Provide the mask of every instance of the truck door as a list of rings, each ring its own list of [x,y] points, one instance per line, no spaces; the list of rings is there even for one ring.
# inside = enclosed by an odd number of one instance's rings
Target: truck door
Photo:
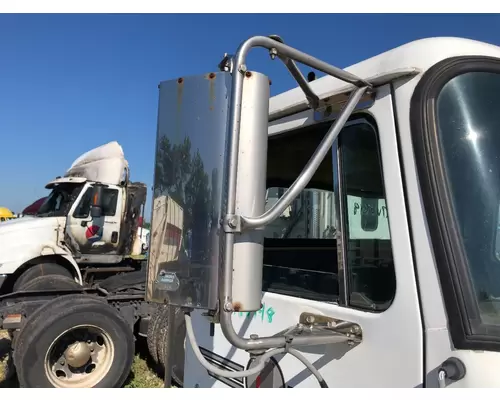
[[[102,200],[103,204],[102,211],[102,217],[93,219],[90,215],[91,200],[93,191],[92,186],[87,186],[73,210],[68,216],[67,228],[79,246],[81,255],[90,254],[116,254],[119,241],[119,237],[123,206],[123,188],[111,185],[103,189],[103,193]]]
[[[345,343],[299,347],[300,352],[320,371],[329,387],[420,387],[423,382],[423,329],[412,257],[394,121],[393,102],[388,86],[378,89],[377,96],[366,117],[360,114],[344,128],[334,145],[330,173],[321,167],[317,172],[334,178],[326,189],[325,178],[313,178],[310,185],[284,215],[266,228],[264,247],[264,273],[262,307],[257,313],[233,313],[233,324],[236,332],[247,339],[252,333],[262,337],[275,335],[297,325],[305,312],[315,317],[328,317],[358,324],[363,332],[361,344]],[[247,379],[225,379],[211,375],[199,364],[188,344],[186,359],[185,387],[281,387],[318,387],[318,381],[292,356],[277,357],[260,376]],[[209,323],[200,311],[193,314],[193,324],[201,351],[208,360],[219,367],[234,371],[247,368],[250,364],[248,352],[235,349],[225,338],[219,325],[215,325],[215,333],[211,337]],[[289,186],[297,176],[287,178],[287,184],[283,185],[284,172],[276,178],[282,184],[268,184],[269,193],[279,194],[284,186]],[[288,133],[286,140],[275,146],[277,158],[295,140]],[[273,169],[272,151],[274,138],[269,140],[268,171]],[[291,157],[282,156],[279,163],[286,163]],[[304,137],[314,133],[297,132]]]

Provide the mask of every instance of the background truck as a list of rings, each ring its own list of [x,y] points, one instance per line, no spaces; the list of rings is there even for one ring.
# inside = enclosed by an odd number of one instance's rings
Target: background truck
[[[121,387],[128,376],[135,352],[136,335],[146,337],[149,351],[160,367],[164,365],[166,347],[162,345],[170,323],[166,318],[166,306],[145,302],[146,278],[144,246],[140,237],[146,235],[139,226],[147,192],[145,184],[130,182],[128,165],[118,143],[112,142],[89,151],[78,158],[64,176],[56,178],[46,186],[52,191],[34,215],[3,223],[0,229],[0,329],[9,330],[12,340],[11,368],[15,368],[21,387]],[[182,213],[176,202],[167,196],[161,205],[156,200],[157,212],[164,214],[164,222],[182,236],[182,220],[174,218]],[[181,240],[169,244],[169,254],[178,254]],[[183,366],[184,350],[182,346],[175,351],[179,366]],[[175,328],[182,342],[184,322],[181,317]],[[174,379],[182,386],[182,375],[176,375],[174,370]]]
[[[149,229],[145,228],[143,224],[143,217],[139,217],[138,221],[138,234],[140,238],[142,245],[142,251],[145,252],[147,251],[149,244],[149,236],[150,232]],[[36,216],[40,208],[46,201],[47,197],[43,197],[38,199],[34,202],[25,208],[19,215],[19,217],[28,216]]]
[[[17,289],[24,283],[42,274],[53,273],[75,279],[79,283],[90,282],[121,272],[128,272],[141,269],[141,261],[145,259],[142,253],[141,239],[138,224],[146,199],[147,189],[145,184],[129,181],[129,168],[121,147],[117,142],[112,142],[87,152],[76,159],[63,177],[59,177],[45,185],[51,192],[40,207],[35,217],[25,217],[0,226],[0,279],[1,283],[0,292],[5,293]]]

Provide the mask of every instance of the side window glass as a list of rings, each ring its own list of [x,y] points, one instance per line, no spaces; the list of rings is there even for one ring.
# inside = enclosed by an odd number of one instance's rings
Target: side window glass
[[[275,221],[265,227],[264,234],[265,238],[284,239],[324,239],[329,238],[334,239],[335,227],[334,202],[333,192],[329,191],[312,189],[305,189],[297,198]],[[266,211],[272,207],[285,192],[288,188],[270,188],[267,190],[266,203]]]
[[[359,128],[347,135],[342,135],[340,140],[341,152],[341,166],[342,182],[344,190],[343,196],[346,216],[346,246],[347,250],[346,259],[347,263],[349,306],[376,311],[383,311],[389,307],[395,295],[396,287],[395,272],[391,244],[387,210],[378,142],[376,132],[368,125],[360,125]]]
[[[334,203],[334,196],[332,191],[312,189],[306,189],[299,196],[275,221],[265,227],[264,254],[263,289],[265,291],[313,300],[332,302],[338,301],[337,254]],[[287,188],[279,187],[268,188],[266,199],[266,210],[273,206],[285,192]]]
[[[80,200],[80,201],[73,214],[73,217],[81,219],[86,218],[89,216],[91,202],[92,190],[91,188],[87,188],[86,192],[83,195]]]
[[[103,192],[102,207],[103,205],[103,216],[114,216],[116,212],[118,197],[118,190],[114,189],[104,189]],[[81,219],[89,217],[92,197],[92,189],[88,188],[85,193],[82,197],[79,204],[75,210],[74,215],[73,213],[74,218],[81,218]]]
[[[116,212],[118,197],[118,190],[114,189],[104,189],[103,194],[103,215],[106,216],[113,216],[117,213]]]
[[[500,291],[500,206],[500,159],[499,155],[500,137],[498,133],[500,129],[500,119],[497,114],[500,104],[498,93],[500,89],[500,74],[493,72],[482,72],[478,71],[465,73],[454,77],[445,84],[437,98],[436,109],[439,144],[442,155],[442,167],[445,173],[451,208],[454,216],[457,236],[462,250],[454,250],[462,253],[468,272],[460,274],[460,284],[464,285],[467,279],[472,286],[478,314],[470,315],[472,327],[479,322],[500,325],[500,309],[499,305]]]
[[[497,215],[497,220],[495,236],[495,257],[497,261],[500,261],[500,203],[499,205]]]

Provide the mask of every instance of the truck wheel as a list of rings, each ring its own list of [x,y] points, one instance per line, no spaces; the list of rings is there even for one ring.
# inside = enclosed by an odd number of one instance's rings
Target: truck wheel
[[[159,326],[161,322],[162,311],[168,308],[162,304],[155,304],[154,310],[152,314],[148,325],[147,338],[147,344],[149,353],[153,360],[154,360],[155,364],[159,364],[157,346],[157,338]]]
[[[167,332],[169,325],[168,316],[169,310],[168,306],[166,306],[160,310],[157,328],[155,336],[156,346],[157,351],[158,365],[161,373],[163,376],[165,369],[165,361],[167,342]]]
[[[23,284],[19,286],[18,290],[28,291],[45,290],[52,290],[57,289],[61,290],[74,289],[81,288],[81,285],[72,278],[66,276],[60,275],[42,275],[44,276],[39,276],[23,283]]]
[[[60,265],[53,263],[40,263],[29,268],[20,275],[15,282],[13,286],[13,291],[18,291],[25,283],[30,281],[35,278],[42,276],[51,275],[59,275],[68,277],[72,279],[74,278],[67,269]]]
[[[36,310],[28,319],[21,329],[14,350],[14,358],[20,386],[30,388],[46,388],[50,387],[67,388],[82,388],[95,387],[116,388],[122,386],[130,372],[134,354],[134,338],[132,329],[118,312],[102,300],[85,295],[68,295],[51,300]]]
[[[72,278],[60,275],[42,275],[44,276],[39,276],[19,286],[18,290],[28,291],[47,290],[60,289],[58,290],[76,289],[81,287],[79,283],[78,283]],[[11,331],[11,340],[14,347],[19,333],[19,331]]]
[[[163,374],[165,370],[165,361],[167,349],[167,331],[171,326],[174,330],[173,350],[172,369],[172,378],[178,385],[183,386],[184,368],[185,344],[186,329],[185,325],[184,314],[180,308],[176,308],[175,313],[175,318],[173,322],[168,321],[168,308],[166,307],[160,319],[160,326],[159,331],[156,337],[157,342],[158,360]]]

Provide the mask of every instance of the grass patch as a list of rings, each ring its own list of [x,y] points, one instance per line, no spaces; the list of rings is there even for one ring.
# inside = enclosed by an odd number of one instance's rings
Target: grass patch
[[[0,381],[6,380],[5,379],[5,377],[7,370],[8,355],[10,346],[10,340],[8,335],[6,331],[0,331]]]
[[[160,378],[156,372],[154,367],[142,348],[143,344],[140,338],[137,344],[138,351],[134,358],[134,360],[130,374],[124,386],[126,388],[159,388],[163,387],[163,379]],[[10,346],[10,339],[6,331],[0,331],[0,388],[5,387],[19,387],[17,380],[15,376],[10,376],[8,365],[9,359],[8,361]]]
[[[124,387],[127,388],[162,388],[164,385],[163,380],[159,378],[159,377],[149,365],[145,359],[136,354],[134,360],[132,367],[131,373],[127,382]]]
[[[11,345],[11,341],[7,331],[0,330],[0,388],[10,388],[18,386],[17,381],[15,377],[10,368],[10,364],[9,355]]]

